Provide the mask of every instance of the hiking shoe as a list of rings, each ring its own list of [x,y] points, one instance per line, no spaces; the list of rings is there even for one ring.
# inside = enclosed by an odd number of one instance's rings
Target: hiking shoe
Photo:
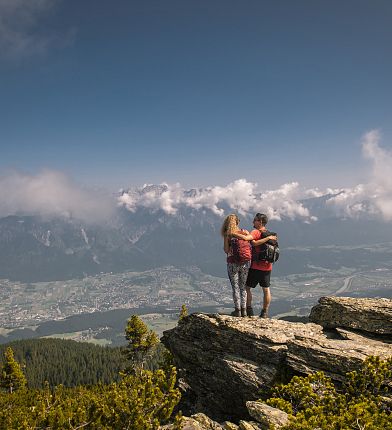
[[[269,318],[268,314],[268,310],[264,309],[263,308],[260,314],[260,318]]]
[[[241,317],[246,317],[247,315],[247,313],[246,308],[241,308]]]
[[[247,307],[246,310],[247,316],[250,316],[248,317],[254,316],[254,314],[253,307]]]
[[[230,315],[236,317],[240,317],[241,315],[241,311],[239,309],[235,309]]]

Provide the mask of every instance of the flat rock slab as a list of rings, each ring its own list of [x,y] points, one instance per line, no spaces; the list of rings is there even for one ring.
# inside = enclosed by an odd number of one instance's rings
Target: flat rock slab
[[[299,336],[287,343],[288,349],[286,356],[286,360],[287,366],[296,373],[304,374],[305,375],[319,371],[323,371],[326,375],[338,382],[343,381],[346,373],[359,368],[365,359],[373,355],[380,356],[383,360],[392,356],[392,344],[379,341],[344,330],[340,330],[342,339],[330,339],[325,336],[321,337],[307,338]]]
[[[384,359],[392,355],[392,339],[387,335],[375,335],[348,328],[337,328],[329,331],[314,323],[299,323],[270,319],[261,319],[257,317],[240,318],[216,314],[192,314],[182,319],[176,327],[163,333],[162,342],[173,354],[175,363],[196,401],[197,408],[193,412],[203,411],[219,422],[227,419],[233,421],[246,420],[250,418],[245,402],[260,399],[262,390],[270,387],[293,374],[305,375],[318,371],[323,371],[334,380],[339,382],[343,380],[346,373],[358,368],[368,356],[377,355]],[[376,308],[381,315],[380,320],[386,322],[390,301],[369,299],[372,303],[357,299],[351,299],[356,302],[361,301],[363,312],[372,313]],[[360,313],[358,305],[350,307],[356,315]],[[319,307],[332,302],[329,298],[321,301]],[[340,298],[337,303],[352,303]],[[373,314],[373,322],[377,318]]]
[[[392,300],[387,298],[383,299],[378,299],[339,297],[323,297],[319,299],[319,304],[312,308],[309,319],[313,322],[321,325],[325,328],[334,328],[338,327],[355,329],[371,333],[386,335],[392,335]]]

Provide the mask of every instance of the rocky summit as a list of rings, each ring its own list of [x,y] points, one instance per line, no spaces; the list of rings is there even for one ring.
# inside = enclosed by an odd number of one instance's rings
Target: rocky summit
[[[321,325],[325,328],[332,328],[343,327],[351,329],[358,329],[370,333],[384,334],[392,336],[392,308],[390,299],[356,299],[340,297],[322,297],[317,305],[313,308],[309,317],[311,321]]]
[[[223,315],[192,314],[182,319],[177,327],[164,333],[162,341],[173,354],[180,376],[180,383],[184,390],[184,402],[189,401],[184,407],[186,413],[204,413],[218,421],[231,420],[236,421],[250,419],[251,411],[248,402],[260,399],[262,390],[267,389],[278,382],[285,382],[293,375],[303,375],[322,370],[335,381],[342,381],[346,372],[359,367],[363,360],[372,355],[377,355],[384,359],[392,355],[392,299],[362,299],[329,297],[320,299],[319,304],[312,309],[310,323],[297,323],[271,319],[261,319],[257,317],[239,318]]]

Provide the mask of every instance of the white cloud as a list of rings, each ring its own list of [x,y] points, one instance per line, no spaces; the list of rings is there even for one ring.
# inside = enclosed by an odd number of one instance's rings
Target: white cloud
[[[259,190],[256,183],[249,182],[245,179],[239,179],[225,186],[215,186],[187,191],[178,184],[173,185],[163,184],[158,187],[146,186],[141,189],[123,193],[119,200],[119,204],[134,212],[139,207],[144,207],[156,210],[161,209],[170,214],[175,213],[182,205],[196,209],[208,209],[219,215],[223,215],[228,208],[241,214],[251,214],[257,212],[264,212],[272,219],[280,220],[284,217],[292,219],[300,219],[306,222],[318,220],[306,206],[306,199],[325,197],[326,203],[326,213],[342,217],[356,218],[364,216],[381,216],[387,220],[392,220],[392,153],[380,146],[380,133],[375,129],[363,135],[362,146],[363,156],[370,161],[370,181],[366,184],[360,184],[351,188],[331,189],[305,189],[295,182],[285,184],[274,190]]]
[[[307,220],[316,220],[303,205],[303,204],[298,201],[306,196],[308,190],[301,190],[297,182],[284,184],[276,190],[271,190],[266,192],[261,195],[261,201],[260,203],[266,207],[265,213],[270,217],[268,218],[280,220],[284,216],[292,219],[301,218]]]
[[[371,214],[369,213],[375,214],[375,212],[371,205],[369,207],[369,203],[372,199],[372,196],[370,195],[368,185],[360,184],[352,188],[347,188],[338,190],[334,190],[333,196],[327,200],[327,204],[337,216],[342,217],[356,218],[362,215]]]
[[[380,146],[381,136],[379,130],[372,130],[363,136],[362,141],[362,153],[364,157],[370,161],[370,179],[368,183],[364,184],[360,184],[350,189],[342,189],[338,195],[328,201],[329,206],[334,207],[337,214],[352,217],[357,217],[365,214],[372,216],[379,215],[388,221],[392,220],[392,152]]]
[[[380,146],[381,136],[379,130],[373,130],[364,135],[362,142],[362,149],[364,157],[370,160],[372,164],[371,177],[371,185],[375,187],[380,191],[390,193],[392,190],[392,152],[385,149]]]
[[[153,211],[162,210],[169,214],[175,214],[182,206],[200,210],[210,210],[221,217],[230,210],[243,214],[252,215],[257,212],[264,212],[272,219],[279,220],[283,218],[297,219],[308,223],[317,219],[306,206],[306,198],[325,198],[324,214],[353,218],[364,217],[382,217],[386,220],[392,220],[392,153],[380,146],[380,134],[375,130],[364,135],[362,142],[363,155],[370,161],[370,179],[368,183],[349,188],[335,189],[305,189],[295,182],[285,184],[274,190],[263,190],[255,183],[242,179],[234,181],[225,186],[217,186],[188,190],[182,188],[180,184],[145,185],[138,189],[124,190],[115,203],[106,196],[78,186],[63,174],[53,171],[44,171],[35,176],[15,173],[0,178],[0,216],[20,214],[63,215],[94,222],[104,221],[111,217],[116,206],[122,206],[132,212],[142,207]]]
[[[277,189],[261,193],[257,190],[257,184],[249,182],[244,179],[239,179],[225,186],[216,186],[193,190],[185,190],[178,184],[173,185],[163,184],[155,187],[145,186],[138,190],[131,190],[122,194],[119,198],[119,205],[124,205],[129,211],[135,211],[139,206],[156,210],[160,209],[169,214],[173,214],[182,206],[198,209],[208,209],[218,215],[223,215],[227,206],[241,214],[249,214],[255,212],[265,212],[272,219],[281,219],[281,217],[300,218],[308,221],[314,219],[298,200],[303,194],[296,183],[286,184]]]
[[[123,192],[119,199],[119,205],[124,206],[129,210],[133,212],[140,206],[155,211],[161,209],[169,214],[173,214],[176,212],[176,208],[181,202],[182,190],[179,184],[177,184],[170,186],[164,183],[158,186],[152,185],[145,185],[139,190],[132,190],[127,192]]]
[[[242,214],[247,212],[252,208],[255,203],[255,196],[254,191],[256,184],[248,182],[244,179],[239,179],[229,184],[225,187],[215,186],[199,190],[191,196],[188,196],[183,202],[188,206],[197,209],[201,209],[203,208],[212,210],[216,214],[222,215],[224,211],[219,205],[225,204]]]
[[[98,192],[85,189],[72,182],[69,178],[60,172],[46,170],[34,176],[16,172],[0,177],[0,216],[17,215],[63,216],[82,220],[86,222],[103,222],[112,216],[116,205],[108,196]]]
[[[53,10],[60,0],[0,0],[0,59],[7,59],[18,60],[32,56],[45,54],[52,46],[65,46],[73,41],[75,34],[74,29],[70,29],[66,34],[57,35],[53,31],[49,33],[46,29],[46,26],[42,26],[41,21],[49,12]]]

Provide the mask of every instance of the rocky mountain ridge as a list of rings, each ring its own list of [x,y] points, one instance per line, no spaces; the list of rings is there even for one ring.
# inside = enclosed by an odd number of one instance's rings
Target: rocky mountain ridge
[[[227,201],[219,199],[219,211],[212,210],[205,189],[191,189],[181,191],[178,196],[179,204],[173,194],[173,202],[177,202],[173,211],[163,203],[165,194],[171,203],[169,187],[164,185],[151,185],[120,192],[113,201],[114,208],[109,218],[98,221],[79,219],[69,211],[44,215],[22,213],[0,217],[0,279],[25,282],[35,282],[72,279],[100,273],[131,271],[142,271],[169,265],[179,267],[196,266],[207,274],[226,277],[222,242],[219,232],[225,214],[233,212]],[[365,217],[347,219],[332,212],[328,201],[333,195],[303,199],[300,203],[313,216],[312,221],[305,219],[294,219],[288,215],[272,218],[267,226],[270,230],[278,232],[282,257],[273,272],[279,276],[325,270],[338,270],[343,267],[365,270],[391,267],[392,241],[392,231],[389,224],[380,218],[372,219]],[[253,212],[241,213],[241,227],[252,229]],[[261,203],[257,211],[266,211],[267,207],[259,195],[255,195],[255,201]]]
[[[197,266],[205,273],[217,276],[226,276],[221,239],[219,231],[223,218],[208,210],[182,208],[174,214],[168,214],[161,210],[139,208],[132,212],[119,207],[114,218],[100,224],[91,224],[75,219],[62,217],[10,216],[0,219],[0,279],[9,279],[14,281],[33,282],[71,279],[104,272],[141,271],[169,265],[178,267]],[[326,270],[337,270],[343,267],[365,270],[375,268],[391,268],[392,231],[385,223],[362,220],[348,220],[330,218],[311,223],[306,223],[288,219],[271,220],[267,227],[278,233],[282,256],[274,271],[277,276],[314,272],[316,267]],[[252,217],[242,217],[241,226],[252,229]]]
[[[296,323],[271,319],[261,319],[257,317],[237,318],[225,315],[193,314],[181,320],[177,327],[164,333],[162,341],[172,353],[180,373],[180,381],[185,392],[184,403],[189,400],[190,409],[184,412],[198,414],[189,420],[189,429],[246,429],[269,428],[260,423],[268,413],[263,406],[253,404],[261,397],[260,391],[280,382],[288,381],[293,375],[305,375],[321,370],[339,384],[347,372],[358,368],[368,356],[376,355],[384,359],[392,356],[392,299],[361,299],[329,297],[321,298],[310,314],[310,323]],[[237,422],[243,420],[241,426],[221,425],[217,423],[228,419]],[[248,420],[259,416],[258,424],[251,424]],[[256,413],[254,408],[261,408],[265,412]],[[206,417],[200,413],[206,414],[213,419]]]

